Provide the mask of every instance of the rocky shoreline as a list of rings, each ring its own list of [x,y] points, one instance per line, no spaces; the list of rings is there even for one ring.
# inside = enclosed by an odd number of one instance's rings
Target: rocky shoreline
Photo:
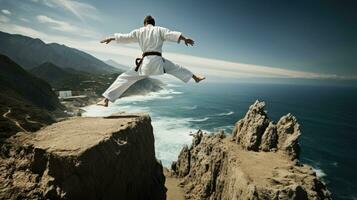
[[[265,199],[331,199],[331,195],[322,180],[318,178],[311,166],[300,163],[298,159],[300,150],[298,139],[301,133],[296,118],[290,114],[285,115],[276,123],[270,121],[265,110],[265,103],[256,101],[249,109],[244,118],[237,122],[231,135],[226,135],[223,133],[212,135],[205,134],[200,131],[195,134],[191,147],[186,146],[182,149],[177,161],[172,164],[172,173],[181,180],[180,186],[184,189],[186,199]]]
[[[219,133],[210,135],[199,131],[193,136],[192,146],[183,148],[177,161],[173,163],[171,171],[165,171],[160,162],[156,160],[153,129],[149,115],[144,113],[128,114],[118,114],[108,117],[74,117],[48,126],[34,133],[21,132],[11,137],[1,146],[0,163],[0,199],[149,199],[157,200],[169,198],[174,199],[230,199],[331,199],[330,193],[322,180],[317,177],[311,166],[306,165],[299,162],[300,147],[298,141],[300,134],[299,125],[295,117],[290,114],[283,116],[276,124],[269,119],[265,110],[265,103],[256,101],[249,109],[245,117],[237,122],[232,134]]]

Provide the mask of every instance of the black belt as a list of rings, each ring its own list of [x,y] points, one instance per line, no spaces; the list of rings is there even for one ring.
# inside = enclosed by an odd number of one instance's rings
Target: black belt
[[[145,56],[155,55],[157,56],[161,56],[163,55],[159,52],[145,52],[143,53],[141,58],[136,58],[135,62],[136,64],[136,66],[135,71],[137,72],[139,68],[142,63]]]

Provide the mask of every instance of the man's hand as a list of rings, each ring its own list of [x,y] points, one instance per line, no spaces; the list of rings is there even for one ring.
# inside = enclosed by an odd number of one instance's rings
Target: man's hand
[[[193,46],[194,45],[194,41],[191,39],[188,38],[183,41],[185,41],[185,45],[188,46],[189,45]]]
[[[179,38],[179,42],[178,40],[179,44],[182,39],[184,41],[186,46],[190,45],[193,46],[194,45],[194,41],[192,39],[188,38],[185,38],[182,34]]]
[[[113,38],[107,38],[101,41],[100,42],[100,43],[104,43],[108,44],[109,43],[113,40],[116,40]]]

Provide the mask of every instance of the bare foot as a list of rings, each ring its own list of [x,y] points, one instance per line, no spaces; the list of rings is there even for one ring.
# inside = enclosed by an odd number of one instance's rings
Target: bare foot
[[[203,76],[197,75],[193,75],[192,78],[196,81],[194,82],[198,83],[206,78]]]
[[[100,106],[108,107],[109,100],[105,98],[103,99],[96,104]]]

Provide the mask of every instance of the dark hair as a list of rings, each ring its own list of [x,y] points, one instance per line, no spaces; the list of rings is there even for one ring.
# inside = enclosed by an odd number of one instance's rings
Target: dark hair
[[[155,21],[153,17],[149,15],[145,17],[144,20],[144,25],[149,24],[153,25],[154,27],[155,25]]]

